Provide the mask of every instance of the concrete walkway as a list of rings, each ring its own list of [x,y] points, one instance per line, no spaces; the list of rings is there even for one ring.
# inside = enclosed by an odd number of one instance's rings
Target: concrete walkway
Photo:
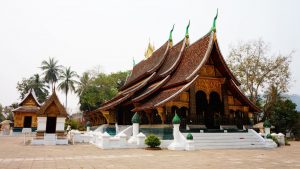
[[[83,144],[63,146],[39,146],[23,145],[23,137],[0,137],[0,168],[6,169],[15,168],[34,169],[49,168],[70,168],[74,169],[85,168],[116,168],[121,169],[125,168],[138,169],[157,168],[166,169],[170,168],[174,169],[179,168],[195,169],[212,168],[283,168],[300,168],[300,142],[291,142],[291,146],[283,147],[271,150],[264,149],[250,150],[204,150],[191,152],[181,151],[171,151],[167,150],[155,151],[143,150],[139,149],[105,150],[99,149],[92,145],[83,145]]]

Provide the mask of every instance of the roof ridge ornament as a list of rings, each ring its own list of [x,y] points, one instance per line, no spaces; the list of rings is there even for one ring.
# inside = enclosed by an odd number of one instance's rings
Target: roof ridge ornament
[[[185,39],[186,37],[186,46],[189,46],[189,33],[190,19],[186,28]]]
[[[173,42],[172,35],[174,28],[175,24],[173,24],[173,26],[170,32],[169,37],[169,43],[170,45],[168,46],[172,47],[173,46]]]
[[[136,63],[134,57],[133,58],[133,67],[135,67]]]
[[[215,18],[214,16],[213,24],[210,31],[212,31],[216,32],[216,22],[218,15],[218,9],[217,7],[217,12]]]

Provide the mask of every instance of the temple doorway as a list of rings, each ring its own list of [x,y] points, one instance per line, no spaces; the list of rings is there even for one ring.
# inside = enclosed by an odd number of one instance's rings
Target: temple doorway
[[[209,112],[206,118],[206,124],[207,128],[219,129],[220,128],[221,120],[222,120],[221,118],[222,108],[223,110],[222,102],[220,98],[220,95],[216,92],[211,92],[209,96],[209,103],[208,108],[209,106]]]
[[[206,117],[210,116],[209,115],[208,110],[208,104],[207,97],[206,93],[202,91],[198,91],[196,94],[196,118],[194,122],[192,123],[195,124],[206,124],[207,122]]]
[[[187,119],[188,113],[188,108],[184,107],[182,107],[179,109],[178,116],[179,116],[181,120],[180,127],[182,129],[186,129],[186,126],[188,122],[187,120],[189,119]]]
[[[46,126],[46,133],[55,133],[56,131],[56,122],[57,118],[55,117],[47,117]]]
[[[24,119],[23,127],[26,128],[31,128],[32,120],[32,116],[25,116]]]

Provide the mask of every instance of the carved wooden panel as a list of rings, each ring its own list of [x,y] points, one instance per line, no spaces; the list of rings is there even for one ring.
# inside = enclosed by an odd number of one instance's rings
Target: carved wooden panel
[[[203,76],[215,77],[215,69],[213,65],[204,65],[200,70],[200,75]]]
[[[28,112],[26,113],[15,113],[14,116],[14,127],[23,127],[24,121],[24,117],[27,116],[31,116],[32,118],[32,127],[37,127],[37,118],[36,113],[32,113]]]
[[[37,106],[36,103],[33,98],[30,97],[28,98],[24,101],[24,106]]]
[[[176,106],[176,107],[180,108],[184,107],[189,108],[189,102],[175,101],[170,101],[172,102],[167,102],[166,105],[168,107]]]
[[[184,93],[180,94],[179,99],[180,97],[180,101],[187,102],[189,102],[189,93],[187,92],[182,92]]]
[[[249,112],[249,107],[248,106],[244,106],[243,111],[245,112]]]
[[[234,100],[233,96],[228,96],[228,104],[230,105],[234,105]]]
[[[235,98],[234,99],[234,105],[242,105],[240,101]]]
[[[217,92],[220,96],[222,100],[222,98],[221,85],[224,83],[224,79],[222,78],[200,78],[196,81],[195,86],[196,92],[201,90],[201,91],[205,92],[209,100],[209,96],[211,92]]]
[[[59,115],[60,113],[58,109],[58,108],[55,103],[52,103],[47,109],[45,112],[46,115],[49,116],[55,116],[55,117]]]
[[[243,111],[244,109],[243,110],[244,106],[229,106],[229,109],[235,111],[240,110],[238,111]]]

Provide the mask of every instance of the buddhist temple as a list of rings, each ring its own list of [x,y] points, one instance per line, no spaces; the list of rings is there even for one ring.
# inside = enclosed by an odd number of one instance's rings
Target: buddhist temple
[[[38,112],[37,113],[37,124],[38,122],[37,129],[37,136],[43,136],[46,134],[55,134],[58,136],[64,136],[65,132],[64,125],[65,125],[65,121],[68,115],[65,109],[59,100],[55,91],[55,89],[52,94],[45,102],[40,108]]]
[[[169,39],[156,50],[146,59],[135,65],[124,85],[116,96],[102,105],[96,112],[104,116],[107,123],[112,124],[117,123],[121,125],[126,125],[131,124],[131,119],[135,112],[138,112],[141,117],[141,124],[171,124],[175,113],[180,117],[181,121],[180,127],[184,129],[186,125],[202,125],[209,129],[215,129],[220,128],[220,125],[235,125],[239,128],[250,124],[254,113],[261,111],[239,90],[240,83],[228,67],[220,50],[218,42],[216,27],[216,16],[210,31],[193,43],[190,43],[189,36],[189,23],[186,29],[186,34],[179,43],[173,45],[172,33],[174,28],[170,31]]]
[[[24,128],[31,128],[34,132],[37,128],[37,113],[39,110],[41,105],[38,101],[35,93],[33,89],[30,89],[28,93],[25,95],[23,100],[19,103],[19,107],[13,110],[14,118],[14,131],[16,132],[20,131]]]

